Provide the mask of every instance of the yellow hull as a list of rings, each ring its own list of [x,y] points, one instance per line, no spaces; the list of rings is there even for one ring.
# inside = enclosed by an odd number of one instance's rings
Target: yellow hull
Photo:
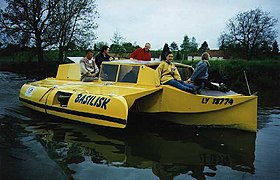
[[[72,81],[62,81],[50,78],[44,80],[35,82],[30,84],[26,84],[22,86],[19,97],[20,100],[25,106],[35,110],[41,112],[72,120],[109,127],[120,128],[125,128],[127,124],[128,112],[129,109],[133,104],[136,99],[159,90],[161,88],[149,87],[130,87],[121,85],[111,84],[106,85],[96,82],[95,84],[89,83],[84,83]],[[66,102],[59,101],[60,96],[68,96]]]
[[[124,128],[126,124],[128,112],[128,107],[126,102],[124,98],[119,96],[114,97],[102,95],[96,95],[89,93],[74,92],[70,92],[64,89],[62,90],[58,88],[50,88],[31,85],[25,85],[21,88],[20,95],[20,101],[26,106],[37,111],[44,112],[53,115],[65,118],[78,121],[105,126],[120,128]],[[70,96],[66,104],[59,102],[59,96],[66,95],[69,94]],[[32,90],[33,91],[31,96],[25,94]]]
[[[153,118],[162,119],[178,124],[198,126],[219,126],[238,129],[249,131],[256,132],[257,128],[257,96],[243,96],[239,94],[224,96],[217,96],[195,95],[181,91],[175,88],[164,85],[162,93],[155,94],[143,99],[139,103],[139,112],[149,113],[148,115]]]

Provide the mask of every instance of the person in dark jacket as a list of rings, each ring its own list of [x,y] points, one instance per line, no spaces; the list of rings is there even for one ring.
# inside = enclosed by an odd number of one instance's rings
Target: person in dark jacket
[[[101,63],[104,61],[110,61],[114,59],[108,54],[109,52],[109,47],[105,45],[105,46],[102,47],[99,54],[95,57],[95,61],[98,68],[100,70]]]

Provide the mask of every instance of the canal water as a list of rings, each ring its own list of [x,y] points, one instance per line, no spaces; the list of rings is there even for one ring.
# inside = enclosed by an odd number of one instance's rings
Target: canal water
[[[105,179],[125,179],[129,180],[134,179],[179,179],[275,179],[280,177],[280,145],[279,141],[280,131],[280,109],[275,102],[269,102],[269,106],[265,106],[263,101],[259,103],[263,106],[258,108],[258,133],[251,133],[237,130],[223,129],[216,129],[190,128],[172,125],[164,123],[158,124],[142,123],[124,130],[119,130],[74,122],[36,112],[22,106],[17,98],[20,88],[24,83],[36,80],[8,72],[0,72],[0,180],[21,179],[31,180],[36,179]],[[270,96],[277,96],[277,94],[270,94]]]

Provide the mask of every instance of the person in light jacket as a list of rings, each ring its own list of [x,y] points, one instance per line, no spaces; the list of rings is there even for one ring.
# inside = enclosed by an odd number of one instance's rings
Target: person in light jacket
[[[96,75],[98,74],[99,70],[97,66],[93,57],[94,54],[92,50],[87,50],[86,52],[86,56],[82,59],[80,60],[81,74],[81,80],[84,82],[90,82],[96,79]]]

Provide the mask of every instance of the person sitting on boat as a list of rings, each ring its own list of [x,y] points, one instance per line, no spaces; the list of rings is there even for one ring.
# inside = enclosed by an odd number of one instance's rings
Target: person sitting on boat
[[[201,57],[201,59],[197,65],[193,73],[189,79],[186,81],[189,83],[194,83],[194,85],[203,87],[207,87],[209,89],[213,90],[217,90],[225,92],[228,92],[229,90],[228,88],[223,85],[222,86],[218,86],[214,84],[211,83],[209,79],[209,72],[208,74],[210,64],[208,60],[209,60],[210,56],[209,53],[205,52],[204,52]]]
[[[90,82],[96,79],[96,75],[98,74],[99,70],[97,66],[93,57],[94,54],[92,50],[87,50],[86,52],[86,56],[82,59],[80,60],[81,74],[81,80],[84,82]]]
[[[95,57],[95,61],[98,68],[100,70],[101,63],[104,61],[110,61],[114,59],[108,54],[109,52],[109,47],[105,45],[106,46],[102,46],[100,53]]]
[[[151,61],[151,55],[150,51],[151,45],[150,43],[146,43],[144,47],[145,48],[139,48],[135,50],[135,51],[130,54],[130,59],[133,60],[133,59],[147,61]]]
[[[173,57],[173,55],[171,51],[168,51],[165,56],[165,60],[162,61],[159,65],[156,70],[157,74],[157,78],[156,76],[157,81],[156,83],[157,85],[161,84],[168,85],[175,87],[181,90],[195,94],[197,93],[198,89],[195,85],[182,81],[178,70],[174,64],[172,63]]]

